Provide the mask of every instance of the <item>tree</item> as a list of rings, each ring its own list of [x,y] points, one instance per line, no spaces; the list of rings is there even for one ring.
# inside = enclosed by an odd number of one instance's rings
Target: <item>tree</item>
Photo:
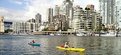
[[[9,29],[5,30],[5,33],[8,33],[14,31],[12,29]]]
[[[108,28],[104,28],[103,31],[108,31]]]
[[[41,31],[48,31],[48,28],[45,28]]]

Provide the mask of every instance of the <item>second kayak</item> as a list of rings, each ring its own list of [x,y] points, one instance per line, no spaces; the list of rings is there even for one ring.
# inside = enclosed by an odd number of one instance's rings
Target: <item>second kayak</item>
[[[34,43],[28,43],[29,45],[36,46],[40,46],[42,44]]]

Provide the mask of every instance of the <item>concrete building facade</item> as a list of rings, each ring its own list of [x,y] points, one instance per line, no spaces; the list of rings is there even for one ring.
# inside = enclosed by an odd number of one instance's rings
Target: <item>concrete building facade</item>
[[[116,0],[116,7],[115,12],[116,14],[115,15],[117,19],[117,23],[116,27],[119,28],[121,28],[121,7],[120,3],[121,5],[121,0]]]
[[[94,9],[94,5],[90,5],[92,4],[88,5],[87,6],[85,9],[85,14],[84,15],[86,19],[85,23],[86,23],[85,27],[83,27],[89,31],[96,31],[96,29],[99,29],[99,24],[102,24],[102,16],[101,18],[100,13],[95,11]]]
[[[35,19],[31,19],[26,22],[13,22],[12,26],[13,30],[13,33],[18,34],[29,34],[33,32],[36,32],[36,29],[40,29],[36,26],[39,24],[35,23]]]
[[[74,31],[79,30],[93,31],[95,31],[99,28],[99,24],[102,23],[101,19],[102,21],[100,14],[101,13],[99,13],[94,10],[94,5],[87,5],[87,8],[86,6],[85,10],[79,6],[74,7],[74,14],[73,18],[73,22],[72,26],[73,24],[73,29]]]
[[[42,21],[41,14],[37,13],[35,16],[35,26],[36,26],[35,30],[38,31],[39,31],[39,27],[41,26]]]
[[[42,21],[41,14],[37,13],[35,16],[35,22],[37,23],[41,23]]]
[[[64,15],[55,15],[53,18],[53,24],[55,28],[55,29],[60,30],[67,30],[68,29],[67,24],[68,26],[67,21],[69,20],[66,20],[66,16]]]
[[[102,22],[103,24],[108,25],[116,24],[116,20],[117,20],[115,16],[115,7],[116,9],[115,4],[115,0],[99,0],[100,4],[100,11],[102,18],[103,21]]]
[[[84,13],[84,11],[80,6],[76,6],[75,8],[74,6],[74,14],[73,19],[72,23],[73,21],[72,26],[73,24],[72,28],[75,30],[73,31],[79,30],[84,28],[82,26],[83,22],[82,17]]]
[[[49,8],[48,11],[48,22],[51,23],[52,23],[53,17],[53,8]]]
[[[4,33],[4,17],[2,16],[0,16],[0,33]]]
[[[61,8],[60,14],[61,12],[61,14],[66,16],[68,21],[67,20],[68,26],[68,28],[71,28],[72,26],[73,14],[73,10],[74,12],[73,7],[73,2],[75,1],[71,0],[64,0],[62,5]]]
[[[60,7],[57,5],[56,4],[54,11],[54,15],[59,15],[60,13]]]
[[[24,22],[13,22],[13,26],[12,24],[13,29],[13,33],[17,34],[21,34],[30,33],[30,29],[29,25],[31,24]]]

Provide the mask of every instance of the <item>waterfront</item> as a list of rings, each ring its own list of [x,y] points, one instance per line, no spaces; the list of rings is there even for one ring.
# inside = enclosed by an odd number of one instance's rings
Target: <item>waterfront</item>
[[[0,55],[64,55],[64,52],[60,51],[56,49],[56,46],[60,45],[66,41],[69,41],[70,45],[74,47],[81,47],[86,49],[85,54],[86,55],[121,55],[121,37],[77,37],[72,35],[64,36],[57,36],[41,35],[23,35],[19,36],[15,35],[0,35]],[[35,40],[37,43],[41,43],[41,46],[40,47],[34,46],[34,47],[27,44],[32,40]],[[80,55],[77,53],[72,53],[69,55]]]

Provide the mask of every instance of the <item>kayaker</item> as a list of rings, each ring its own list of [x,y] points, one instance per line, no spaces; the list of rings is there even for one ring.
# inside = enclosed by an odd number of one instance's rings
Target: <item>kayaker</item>
[[[65,42],[64,47],[65,48],[69,48],[69,42]]]
[[[33,41],[32,39],[32,43],[35,43],[34,39]]]

